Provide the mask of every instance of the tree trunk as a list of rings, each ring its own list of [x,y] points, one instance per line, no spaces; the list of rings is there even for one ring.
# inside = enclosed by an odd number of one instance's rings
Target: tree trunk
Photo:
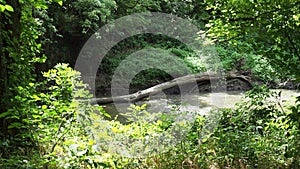
[[[188,75],[177,78],[174,79],[154,86],[144,90],[131,94],[122,96],[118,96],[113,98],[111,97],[97,98],[90,100],[93,102],[100,104],[106,104],[114,102],[135,102],[149,96],[151,94],[155,94],[167,89],[181,85],[190,84],[194,82],[200,83],[201,82],[208,82],[208,83],[213,80],[218,80],[223,77],[218,75],[215,73],[200,73],[198,74]],[[226,79],[238,79],[248,83],[248,85],[252,87],[252,85],[249,79],[245,76],[231,74],[226,76]]]
[[[6,73],[6,66],[4,60],[5,62],[4,56],[5,58],[3,51],[3,37],[2,32],[4,24],[0,23],[0,99],[0,114],[4,112],[5,110],[3,100],[2,101],[5,92],[6,86],[6,78],[7,80]],[[4,132],[3,127],[4,129],[4,119],[0,118],[0,133],[2,133]],[[3,21],[3,14],[4,13],[0,12],[0,21]]]

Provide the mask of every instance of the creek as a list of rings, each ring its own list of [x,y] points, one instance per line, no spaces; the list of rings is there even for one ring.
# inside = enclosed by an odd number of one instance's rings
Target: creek
[[[142,100],[135,103],[137,105],[147,104],[147,111],[152,113],[157,112],[161,112],[166,113],[172,111],[173,108],[179,107],[181,111],[185,111],[189,112],[196,111],[202,115],[207,113],[213,108],[231,108],[235,106],[235,104],[241,101],[245,95],[245,93],[240,91],[226,91],[228,92],[205,93],[201,93],[198,95],[190,95],[186,97],[179,95],[167,95],[161,94],[150,97]],[[119,121],[124,121],[124,117],[119,113],[123,113],[128,112],[127,108],[129,107],[129,103],[121,104],[117,104],[111,103],[113,104],[107,104],[103,106],[106,112],[110,114],[113,118],[116,117]],[[281,102],[289,102],[293,103],[295,101],[295,97],[300,95],[300,92],[295,90],[279,89],[274,89],[271,91],[282,91],[281,96]]]

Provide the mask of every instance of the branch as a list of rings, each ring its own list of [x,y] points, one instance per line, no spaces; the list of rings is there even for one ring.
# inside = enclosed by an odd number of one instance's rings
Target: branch
[[[51,149],[50,153],[52,153],[54,150],[59,141],[59,139],[60,141],[62,137],[69,131],[70,131],[72,125],[70,125],[70,127],[65,131],[67,132],[65,132],[59,137],[58,137],[57,141],[56,139]],[[62,120],[58,129],[58,130],[55,135],[57,135],[54,137],[57,137],[59,133],[59,132],[62,127],[64,123],[64,120]],[[69,115],[66,116],[67,118],[68,116]],[[70,115],[72,114],[68,114]]]

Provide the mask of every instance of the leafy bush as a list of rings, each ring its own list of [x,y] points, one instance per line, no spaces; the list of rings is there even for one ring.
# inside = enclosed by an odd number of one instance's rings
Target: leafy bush
[[[280,100],[280,93],[270,91],[265,87],[260,87],[248,92],[245,100],[238,104],[235,109],[224,109],[220,110],[223,114],[216,129],[207,140],[203,141],[200,146],[200,150],[202,158],[198,161],[201,165],[207,167],[210,165],[226,166],[232,168],[240,167],[243,168],[290,168],[288,167],[298,168],[299,156],[295,155],[298,153],[299,145],[297,146],[299,134],[299,127],[295,121],[291,117],[299,114],[299,109],[295,110],[288,109],[287,107],[283,106]]]
[[[271,63],[270,59],[266,58],[261,55],[255,54],[255,52],[251,44],[250,44],[246,42],[237,41],[236,44],[218,44],[216,47],[216,52],[217,50],[219,56],[222,63],[222,67],[227,71],[232,71],[232,70],[236,71],[240,73],[244,71],[248,71],[251,70],[251,74],[250,75],[256,80],[260,80],[264,82],[279,82],[279,81],[287,78],[287,77],[284,73],[280,73],[280,72],[277,67],[274,67]]]
[[[19,130],[16,134],[14,138],[5,138],[1,140],[1,149],[11,154],[8,159],[0,159],[4,162],[0,166],[3,168],[24,167],[29,168],[39,168],[43,166],[47,166],[51,168],[57,168],[59,164],[67,162],[66,166],[76,164],[77,166],[82,163],[84,159],[76,158],[77,153],[68,158],[68,155],[74,151],[74,144],[80,144],[81,148],[90,142],[86,132],[90,123],[90,119],[89,114],[97,110],[98,107],[77,100],[91,97],[87,89],[87,85],[82,83],[79,72],[73,70],[66,64],[59,64],[55,67],[42,75],[47,79],[40,83],[30,83],[25,87],[19,87],[18,94],[14,98],[19,104],[10,109],[6,113],[2,113],[1,116],[14,121],[9,125],[10,133]],[[79,143],[85,139],[85,143]],[[74,157],[76,160],[69,160]]]
[[[146,110],[146,105],[136,106],[138,105],[132,105],[124,115],[127,119],[126,124],[123,124],[118,121],[114,120],[109,121],[101,119],[96,120],[93,126],[93,131],[96,143],[100,152],[110,156],[111,158],[106,159],[106,164],[114,167],[108,162],[112,160],[120,166],[120,168],[135,168],[139,165],[139,168],[161,168],[161,165],[170,166],[169,164],[175,165],[176,164],[180,164],[182,160],[177,160],[182,158],[182,156],[177,157],[175,156],[172,157],[174,161],[171,158],[161,159],[167,157],[166,154],[172,153],[175,147],[180,141],[181,137],[187,134],[191,124],[187,121],[179,121],[175,119],[180,115],[185,114],[174,110],[171,114],[164,114],[160,112],[156,113],[151,113]],[[181,154],[181,152],[177,152],[177,154]],[[164,162],[168,162],[167,164],[163,164]],[[127,164],[123,161],[127,161]]]

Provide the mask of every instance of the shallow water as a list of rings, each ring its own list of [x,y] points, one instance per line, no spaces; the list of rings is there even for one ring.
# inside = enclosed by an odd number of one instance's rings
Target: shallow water
[[[179,111],[196,112],[203,115],[209,112],[213,108],[230,108],[234,107],[234,105],[242,100],[245,94],[244,92],[232,91],[226,91],[228,92],[210,93],[201,93],[198,95],[187,95],[183,96],[179,95],[167,95],[161,94],[149,97],[141,101],[134,103],[137,105],[147,104],[147,112],[169,112],[176,108],[181,110]],[[102,107],[113,117],[115,117],[119,115],[118,119],[123,122],[124,118],[118,114],[128,112],[129,103],[125,104],[108,104]],[[282,102],[289,102],[293,103],[296,96],[300,96],[300,92],[295,90],[278,89],[274,90],[275,91],[281,91],[281,98]]]

